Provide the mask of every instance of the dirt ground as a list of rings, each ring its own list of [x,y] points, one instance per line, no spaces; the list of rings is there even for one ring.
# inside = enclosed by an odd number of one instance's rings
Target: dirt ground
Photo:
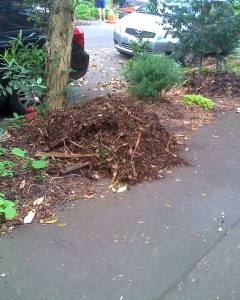
[[[24,224],[24,218],[30,211],[34,211],[34,221],[43,222],[52,217],[57,209],[68,201],[75,199],[88,199],[101,191],[101,185],[104,179],[108,184],[114,182],[111,187],[122,188],[141,181],[157,179],[163,177],[165,172],[188,163],[179,156],[180,147],[188,137],[191,130],[195,130],[212,121],[227,111],[240,106],[240,80],[236,75],[225,73],[211,73],[205,75],[200,86],[196,87],[195,79],[188,81],[188,86],[177,87],[168,92],[163,99],[155,98],[138,100],[123,90],[102,97],[87,101],[79,106],[60,111],[51,112],[43,118],[29,118],[20,128],[10,127],[3,138],[2,146],[10,150],[1,156],[2,160],[10,160],[15,162],[14,169],[14,176],[3,177],[0,182],[0,191],[6,194],[6,198],[14,201],[19,200],[18,213],[16,218],[3,224],[1,231],[6,231],[18,225]],[[42,155],[47,155],[48,165],[43,171],[37,171],[31,168],[22,169],[23,159],[13,155],[10,151],[14,147],[18,147],[26,151],[28,156],[37,158]],[[196,105],[186,105],[181,98],[183,94],[200,94],[214,101],[214,107],[207,111]],[[41,204],[36,204],[36,200],[42,198]]]

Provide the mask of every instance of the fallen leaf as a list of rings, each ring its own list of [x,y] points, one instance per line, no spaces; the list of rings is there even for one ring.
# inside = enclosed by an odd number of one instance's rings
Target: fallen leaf
[[[33,205],[39,205],[44,201],[44,197],[41,197],[37,199],[33,202]]]
[[[56,218],[54,218],[47,220],[42,223],[46,224],[52,224],[58,221],[58,220],[57,216]]]
[[[122,186],[118,188],[117,193],[123,192],[127,190],[127,186]]]
[[[95,195],[95,193],[91,195],[84,194],[83,197],[89,199],[93,198]]]
[[[165,204],[165,208],[166,207],[172,208],[172,206],[168,204]]]
[[[113,181],[115,182],[110,183],[108,187],[110,189],[115,186],[120,182],[116,181]]]
[[[25,179],[23,180],[22,181],[19,188],[22,189],[24,188],[26,184],[26,180]]]
[[[117,171],[113,172],[112,176],[113,174],[112,181],[112,182],[116,182],[115,181],[117,175]]]
[[[66,222],[64,223],[56,224],[61,227],[62,227],[66,225]]]
[[[27,224],[31,223],[36,213],[36,210],[34,209],[31,211],[30,211],[24,219],[24,223]]]

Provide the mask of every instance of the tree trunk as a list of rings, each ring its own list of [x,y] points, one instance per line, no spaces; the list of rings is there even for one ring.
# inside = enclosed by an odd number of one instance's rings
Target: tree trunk
[[[47,54],[46,66],[47,76],[46,80],[48,88],[47,99],[49,106],[55,109],[59,109],[63,108],[66,104],[67,100],[67,95],[68,77],[70,68],[70,64],[72,44],[73,33],[74,23],[74,7],[73,0],[51,0],[51,9],[49,27],[49,38],[46,47],[48,56]]]

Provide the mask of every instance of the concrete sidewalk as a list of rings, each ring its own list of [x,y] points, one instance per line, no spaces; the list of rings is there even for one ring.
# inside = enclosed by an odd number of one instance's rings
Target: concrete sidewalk
[[[56,223],[45,226],[32,225],[14,230],[12,235],[0,238],[0,299],[9,299],[38,300],[42,299],[61,300],[69,299],[112,300],[209,299],[240,299],[239,271],[240,251],[240,153],[240,114],[231,111],[214,123],[192,133],[183,150],[183,154],[190,162],[192,166],[177,169],[160,181],[146,182],[133,187],[125,193],[113,194],[103,189],[102,194],[105,198],[98,197],[89,201],[80,201],[69,204],[69,208],[63,212],[59,223],[66,222],[66,226],[60,227]]]

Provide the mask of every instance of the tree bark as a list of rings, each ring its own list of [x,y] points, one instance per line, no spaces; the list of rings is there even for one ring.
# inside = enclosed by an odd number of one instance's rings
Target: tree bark
[[[72,44],[73,33],[74,23],[74,5],[73,0],[51,0],[51,9],[49,25],[49,38],[46,47],[47,51],[46,68],[47,73],[46,76],[46,80],[48,88],[47,95],[47,99],[49,106],[55,109],[59,109],[63,108],[66,104],[67,100],[67,95],[68,77],[70,68],[70,64]]]

